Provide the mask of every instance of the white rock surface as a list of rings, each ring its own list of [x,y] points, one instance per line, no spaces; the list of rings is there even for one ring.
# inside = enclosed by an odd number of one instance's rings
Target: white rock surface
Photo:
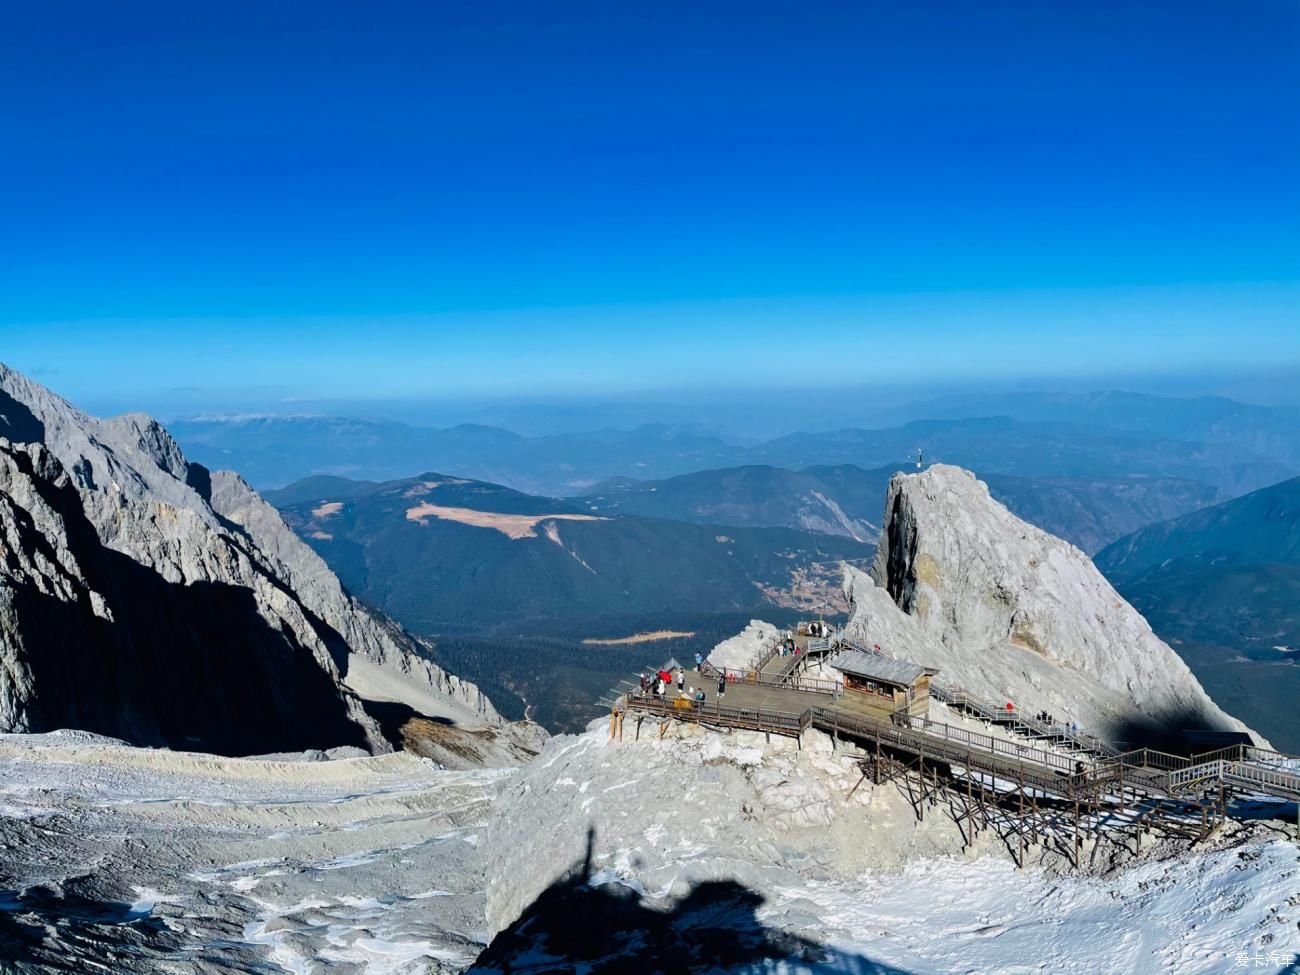
[[[747,627],[738,634],[719,643],[707,656],[708,661],[720,669],[743,669],[749,666],[781,632],[778,627],[761,620],[751,620]]]
[[[937,464],[919,474],[896,474],[890,485],[881,540],[870,576],[852,567],[845,567],[845,588],[854,608],[848,632],[895,655],[940,668],[938,680],[994,701],[1009,701],[1032,712],[1043,709],[1097,733],[1124,736],[1138,719],[1151,718],[1169,725],[1188,723],[1239,729],[1246,727],[1215,706],[1181,658],[1157,638],[1141,615],[1122,599],[1081,550],[1013,516],[968,470]]]

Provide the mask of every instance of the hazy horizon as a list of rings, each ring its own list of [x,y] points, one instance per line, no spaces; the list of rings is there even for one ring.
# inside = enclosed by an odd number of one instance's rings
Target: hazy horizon
[[[468,423],[499,427],[528,437],[627,429],[659,424],[705,432],[738,442],[763,440],[792,433],[858,427],[871,429],[899,426],[912,420],[945,418],[943,406],[1019,395],[1074,396],[1121,392],[1176,399],[1220,398],[1254,406],[1300,408],[1300,370],[1277,369],[1266,371],[1060,377],[1026,377],[998,382],[898,383],[792,386],[760,390],[693,387],[631,390],[615,395],[581,394],[472,396],[339,398],[279,397],[266,390],[227,391],[191,388],[144,390],[129,395],[75,394],[60,367],[26,368],[12,360],[10,365],[97,416],[143,411],[166,423],[260,418],[331,417],[389,421],[420,427],[449,427]],[[997,416],[1000,410],[991,407],[980,415]]]

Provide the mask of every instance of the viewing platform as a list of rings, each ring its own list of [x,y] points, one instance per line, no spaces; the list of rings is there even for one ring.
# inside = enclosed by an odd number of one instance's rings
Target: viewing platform
[[[1150,826],[1193,840],[1203,838],[1228,816],[1229,798],[1239,796],[1277,803],[1295,803],[1300,818],[1300,758],[1240,744],[1189,757],[1144,748],[1125,752],[1102,739],[989,702],[933,681],[936,670],[894,658],[830,631],[826,636],[806,636],[792,651],[789,637],[774,642],[748,668],[720,670],[706,662],[698,669],[684,671],[683,692],[672,682],[661,695],[632,689],[618,696],[611,707],[611,737],[622,738],[624,718],[634,717],[638,738],[645,718],[659,719],[661,737],[672,722],[781,735],[801,741],[810,728],[824,733],[859,757],[865,774],[877,782],[895,779],[907,783],[908,796],[933,797],[941,792],[962,794],[963,822],[990,821],[992,807],[1014,807],[1022,861],[1029,830],[1059,828],[1059,817],[1039,820],[1045,810],[1073,806],[1076,864],[1081,830],[1135,827],[1139,833]],[[1001,736],[930,720],[927,714],[930,696],[1008,734]],[[807,675],[815,660],[819,676]],[[913,806],[921,817],[924,807],[918,800]]]

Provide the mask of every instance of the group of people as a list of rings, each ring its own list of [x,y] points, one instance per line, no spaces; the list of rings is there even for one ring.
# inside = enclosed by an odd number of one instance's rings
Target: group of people
[[[1064,727],[1064,723],[1056,720],[1055,716],[1044,710],[1035,715],[1036,719],[1050,726],[1055,727],[1059,726]],[[1078,731],[1078,726],[1076,722],[1071,722],[1068,727],[1072,735],[1077,735]]]
[[[643,672],[639,676],[640,690],[643,695],[652,695],[661,699],[671,692],[672,684],[676,683],[677,693],[675,703],[683,701],[703,702],[707,698],[704,689],[686,685],[686,671],[680,665],[675,672],[666,669],[648,673]],[[727,677],[725,672],[719,671],[717,692],[719,699],[725,696]],[[702,655],[696,653],[696,671],[703,676],[702,665],[704,661]]]

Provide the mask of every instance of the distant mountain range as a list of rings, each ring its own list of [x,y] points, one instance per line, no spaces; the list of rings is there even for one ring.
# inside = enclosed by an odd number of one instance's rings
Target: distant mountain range
[[[922,448],[927,461],[941,461],[981,472],[1036,478],[1110,479],[1137,476],[1188,479],[1207,484],[1232,497],[1294,475],[1294,469],[1233,445],[1186,442],[1144,434],[1101,431],[1077,424],[1022,421],[1004,417],[949,420],[924,420],[885,430],[847,429],[815,434],[796,434],[754,447],[747,453],[755,460],[796,470],[813,465],[848,463],[869,467],[896,461]]]
[[[264,417],[181,421],[172,426],[186,450],[208,466],[236,469],[258,487],[279,487],[315,473],[373,480],[389,480],[427,469],[502,484],[536,495],[564,496],[584,493],[610,478],[661,479],[704,470],[760,464],[792,470],[849,464],[866,469],[907,464],[919,448],[927,459],[958,464],[988,475],[1099,480],[1139,477],[1187,479],[1209,486],[1224,496],[1236,496],[1296,475],[1300,468],[1234,444],[1177,440],[1156,433],[1105,430],[1077,423],[1031,422],[1005,417],[924,420],[884,430],[845,429],[828,432],[795,434],[759,444],[742,444],[696,430],[658,425],[542,437],[523,437],[495,427],[417,428],[389,421],[311,417]]]
[[[836,534],[876,542],[889,479],[901,465],[866,469],[846,464],[808,467],[800,472],[760,465],[697,472],[657,481],[611,479],[575,501],[591,512],[633,514],[703,523],[749,526],[783,526]],[[1035,480],[1016,476],[982,474],[994,497],[1023,518],[1091,553],[1144,525],[1193,511],[1223,499],[1215,488],[1195,481],[1161,478]]]
[[[1300,481],[1299,477],[1166,522],[1151,525],[1113,543],[1096,555],[1095,561],[1112,582],[1185,657],[1217,701],[1246,715],[1281,748],[1300,749],[1300,730],[1295,723],[1295,701],[1300,698],[1300,530]]]
[[[176,422],[173,427],[186,448],[212,465],[236,469],[257,487],[279,487],[318,473],[379,481],[408,477],[424,469],[506,485],[533,494],[554,495],[573,494],[609,476],[664,476],[735,463],[744,456],[744,448],[716,437],[669,426],[645,426],[629,431],[610,430],[527,438],[493,426],[462,425],[444,429],[416,427],[385,420],[325,417],[240,417]]]
[[[962,419],[1003,416],[1025,422],[1068,423],[1095,429],[1150,435],[1172,440],[1235,445],[1294,469],[1300,466],[1300,408],[1292,406],[1261,406],[1219,397],[1177,398],[1114,390],[1082,394],[1039,392],[955,395],[906,405],[884,415],[899,424],[917,419]]]

